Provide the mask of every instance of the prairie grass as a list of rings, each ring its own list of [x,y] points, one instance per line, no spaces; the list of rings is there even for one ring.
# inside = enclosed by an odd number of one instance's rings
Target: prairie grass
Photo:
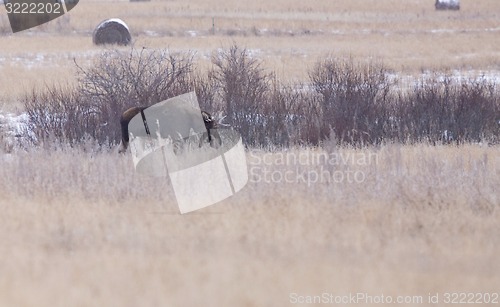
[[[82,149],[47,148],[1,155],[0,182],[0,272],[0,306],[68,306],[77,302],[82,306],[285,306],[290,304],[290,292],[302,295],[320,295],[325,292],[343,295],[360,292],[371,294],[423,296],[423,304],[408,304],[404,306],[431,306],[426,302],[428,294],[456,291],[477,292],[497,292],[500,285],[500,266],[497,257],[500,252],[498,193],[500,182],[499,148],[476,145],[450,146],[430,146],[423,144],[410,146],[390,145],[362,149],[328,146],[324,149],[298,148],[282,151],[250,150],[247,155],[251,181],[240,193],[218,204],[187,215],[179,215],[168,180],[158,180],[136,174],[129,156],[99,151],[90,143]],[[277,174],[321,171],[321,167],[332,172],[362,172],[364,176],[361,182],[336,181],[307,184],[300,181],[258,180],[265,170]],[[320,153],[347,159],[316,164],[311,157]],[[292,157],[308,156],[296,164]],[[278,163],[284,157],[289,157],[288,163]]]
[[[6,143],[0,135],[0,306],[289,306],[291,293],[316,296],[324,292],[346,295],[356,293],[423,296],[423,303],[405,306],[427,306],[427,294],[450,292],[497,292],[500,287],[500,228],[499,224],[500,148],[469,144],[457,146],[403,145],[390,144],[360,149],[325,144],[325,148],[293,148],[286,151],[250,150],[247,154],[251,182],[235,196],[203,210],[180,216],[168,178],[160,180],[135,174],[130,157],[108,152],[89,141],[76,149],[50,143],[24,151]],[[10,35],[5,10],[0,4],[0,109],[10,111],[20,107],[18,98],[34,87],[75,81],[74,59],[85,67],[104,49],[92,45],[91,32],[102,19],[120,17],[130,26],[136,47],[195,52],[198,67],[210,67],[210,57],[215,50],[236,44],[243,46],[265,61],[265,67],[282,79],[303,80],[318,58],[329,54],[351,57],[357,62],[376,59],[398,74],[418,75],[424,70],[455,69],[466,71],[500,70],[498,24],[500,8],[499,0],[462,0],[460,12],[434,12],[433,1],[405,0],[304,1],[300,0],[252,1],[156,1],[144,2],[83,0],[69,15],[35,29]],[[325,162],[277,163],[283,157],[330,153],[342,160]],[[357,174],[360,182],[327,176]],[[315,174],[325,174],[329,180],[314,182]],[[363,157],[373,157],[362,163]]]
[[[266,60],[270,70],[275,70],[282,79],[304,79],[308,69],[319,57],[329,54],[350,56],[360,60],[377,58],[395,71],[406,74],[417,74],[423,70],[456,69],[481,71],[486,70],[499,70],[499,52],[496,46],[500,45],[498,21],[500,14],[500,3],[495,0],[462,0],[460,12],[436,12],[432,2],[415,0],[403,1],[388,0],[374,1],[356,0],[352,1],[306,2],[293,0],[233,2],[225,0],[205,2],[198,0],[187,3],[179,0],[167,1],[134,2],[124,1],[82,1],[68,14],[59,19],[32,30],[15,34],[8,34],[8,23],[4,7],[0,6],[0,27],[5,28],[0,35],[0,76],[4,81],[0,86],[0,93],[8,92],[17,93],[23,92],[3,68],[6,62],[18,68],[21,79],[30,79],[33,73],[23,67],[33,65],[41,70],[46,69],[56,80],[58,75],[66,75],[73,70],[73,57],[82,64],[102,49],[92,45],[91,32],[104,19],[115,17],[123,19],[130,27],[136,47],[159,48],[169,48],[176,51],[193,51],[198,54],[200,62],[204,63],[214,50],[227,47],[234,43],[253,50]],[[43,59],[33,64],[29,59],[43,54]]]

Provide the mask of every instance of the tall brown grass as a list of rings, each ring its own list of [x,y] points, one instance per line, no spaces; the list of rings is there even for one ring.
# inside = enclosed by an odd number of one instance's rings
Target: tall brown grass
[[[499,217],[499,148],[468,145],[457,147],[418,145],[410,146],[390,145],[362,150],[331,145],[325,149],[303,148],[275,152],[252,150],[246,155],[251,175],[249,184],[234,197],[200,211],[185,215],[179,214],[168,180],[135,175],[130,157],[100,151],[90,142],[82,149],[73,149],[62,146],[1,155],[0,184],[0,305],[5,306],[139,306],[290,306],[290,294],[319,295],[324,292],[342,295],[359,292],[374,295],[402,295],[423,296],[423,304],[408,304],[404,306],[430,306],[426,299],[429,294],[452,292],[498,292],[500,281],[498,221]],[[337,181],[311,183],[256,180],[265,170],[275,174],[321,171],[322,168],[332,172],[363,172],[364,180],[360,182]],[[323,153],[347,159],[314,164],[313,155]],[[294,162],[293,156],[305,155],[299,164]],[[288,164],[280,162],[288,156]],[[369,156],[365,164],[360,159]]]

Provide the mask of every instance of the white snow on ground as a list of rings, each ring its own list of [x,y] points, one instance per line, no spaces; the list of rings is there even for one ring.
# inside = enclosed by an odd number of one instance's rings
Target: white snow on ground
[[[9,136],[15,136],[19,135],[26,130],[28,118],[28,113],[22,113],[18,115],[11,113],[4,114],[0,113],[0,126],[3,132],[4,133]]]
[[[451,5],[459,5],[460,3],[460,1],[458,0],[438,0],[439,3]]]
[[[445,77],[449,77],[452,82],[462,83],[463,82],[467,82],[471,80],[483,80],[489,83],[500,85],[500,71],[494,70],[487,71],[477,70],[462,71],[460,70],[453,70],[446,73],[440,73],[438,72],[435,74],[431,72],[425,72],[417,76],[412,75],[392,74],[388,74],[387,76],[390,82],[396,82],[400,89],[411,89],[416,85],[423,80],[425,81],[435,79],[438,81],[444,81]]]
[[[149,30],[145,30],[144,33],[147,36],[153,37],[157,37],[161,36],[160,33],[159,33],[155,31]]]
[[[85,62],[89,62],[104,51],[100,50],[90,50],[92,51],[78,52],[79,51],[71,52],[66,52],[64,51],[52,53],[48,52],[44,53],[43,52],[37,53],[27,52],[23,52],[11,54],[8,53],[4,54],[0,54],[0,65],[5,65],[17,67],[21,67],[29,69],[33,68],[60,65],[65,61],[73,61],[73,59],[77,59],[78,63]]]
[[[27,130],[27,126],[28,116],[25,112],[17,115],[12,113],[8,113],[4,114],[0,113],[0,140],[4,144],[0,144],[0,146],[5,144],[5,148],[12,147],[16,144],[23,133]]]

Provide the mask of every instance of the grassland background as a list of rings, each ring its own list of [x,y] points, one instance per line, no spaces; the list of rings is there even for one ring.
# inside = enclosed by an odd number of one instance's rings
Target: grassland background
[[[16,103],[16,96],[35,85],[42,86],[53,81],[71,82],[74,78],[74,59],[84,65],[103,49],[92,45],[92,30],[104,19],[115,17],[123,19],[130,27],[136,47],[159,48],[169,48],[173,51],[191,50],[196,52],[202,69],[207,64],[212,52],[221,47],[227,47],[234,43],[252,50],[255,55],[265,59],[267,69],[275,71],[281,79],[304,79],[310,66],[321,56],[332,54],[339,56],[351,56],[358,60],[374,59],[379,60],[399,74],[416,74],[428,69],[456,69],[479,72],[499,70],[500,21],[500,3],[495,0],[461,0],[461,11],[434,11],[434,1],[411,0],[403,1],[395,0],[309,1],[285,0],[269,1],[159,1],[143,2],[82,0],[70,13],[59,19],[35,29],[13,35],[9,33],[8,19],[4,8],[0,6],[0,26],[5,34],[0,34],[0,99],[6,107]]]
[[[425,299],[430,292],[500,292],[500,233],[499,198],[500,174],[499,147],[476,144],[456,146],[388,145],[358,149],[328,146],[323,151],[348,154],[376,154],[376,162],[363,165],[352,163],[330,166],[332,170],[364,172],[366,179],[361,183],[321,183],[313,184],[252,182],[237,195],[219,204],[188,215],[179,215],[170,183],[136,175],[130,157],[99,150],[90,143],[85,150],[60,147],[0,152],[0,306],[289,306],[289,293],[312,295],[327,292],[342,294],[365,292],[374,295],[422,295]],[[92,46],[91,32],[102,19],[119,16],[130,26],[136,47],[170,48],[174,51],[194,50],[203,69],[215,49],[237,43],[265,60],[267,69],[276,71],[280,78],[303,79],[318,57],[330,53],[362,60],[379,59],[399,74],[416,75],[428,69],[455,69],[463,72],[500,71],[499,31],[500,3],[496,0],[462,0],[460,12],[435,12],[432,1],[407,0],[299,1],[155,1],[139,3],[83,0],[66,18],[20,34],[10,35],[4,8],[0,7],[0,80],[0,111],[18,110],[18,97],[35,86],[75,80],[73,58],[85,66],[104,48]],[[314,170],[317,166],[264,166],[275,172]],[[317,151],[321,149],[295,148],[289,152]],[[254,159],[248,152],[249,167]],[[214,19],[216,32],[211,33]],[[254,155],[267,154],[255,150]]]
[[[498,292],[500,267],[497,258],[500,249],[498,195],[500,164],[497,148],[469,145],[458,147],[421,145],[411,146],[390,145],[359,150],[343,147],[325,150],[300,148],[290,150],[288,154],[323,152],[357,156],[372,155],[370,163],[349,162],[322,165],[330,170],[363,172],[366,179],[359,183],[337,182],[312,184],[256,181],[263,168],[273,172],[318,170],[321,165],[267,165],[258,161],[278,159],[283,153],[250,151],[247,156],[253,179],[240,193],[221,203],[187,215],[179,215],[168,180],[156,180],[134,174],[129,156],[119,156],[114,152],[93,153],[90,146],[86,153],[75,149],[47,149],[2,156],[0,218],[0,305],[5,306],[220,306],[288,306],[290,293],[313,295],[327,292],[342,294],[361,292],[373,295],[420,295],[426,298],[429,293],[458,291],[475,292]]]

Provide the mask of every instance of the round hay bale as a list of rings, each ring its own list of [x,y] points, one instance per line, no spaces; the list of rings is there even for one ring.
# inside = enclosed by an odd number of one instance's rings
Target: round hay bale
[[[105,44],[109,44],[128,45],[131,41],[131,37],[128,26],[120,19],[116,18],[113,18],[102,21],[95,29],[93,33],[93,43],[97,45]]]
[[[436,0],[435,5],[435,9],[438,10],[460,10],[460,0]]]

